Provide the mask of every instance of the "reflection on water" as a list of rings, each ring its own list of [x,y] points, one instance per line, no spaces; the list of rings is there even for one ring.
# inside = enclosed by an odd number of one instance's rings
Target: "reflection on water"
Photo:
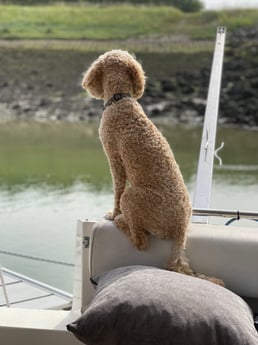
[[[76,225],[76,219],[99,219],[113,206],[112,184],[107,163],[98,139],[96,127],[87,125],[63,124],[9,123],[0,125],[0,250],[9,251],[73,263]],[[231,129],[223,129],[218,131],[218,142],[225,141],[225,147],[220,153],[224,166],[215,166],[212,200],[212,206],[218,208],[258,210],[258,149],[257,132]],[[161,127],[162,132],[168,139],[179,163],[191,195],[193,195],[201,132],[200,129]],[[19,258],[0,254],[0,261],[2,265],[65,290],[72,291],[72,268]]]
[[[0,251],[3,250],[39,257],[72,263],[74,259],[75,233],[77,219],[97,219],[104,215],[107,210],[108,205],[112,206],[112,196],[111,191],[106,191],[92,190],[91,186],[79,183],[65,189],[57,188],[49,188],[45,185],[29,186],[25,189],[14,193],[4,190],[0,191]],[[71,291],[72,275],[73,271],[71,267],[56,265],[50,265],[47,263],[19,258],[0,254],[0,262],[4,266],[24,274],[58,287],[64,290]]]

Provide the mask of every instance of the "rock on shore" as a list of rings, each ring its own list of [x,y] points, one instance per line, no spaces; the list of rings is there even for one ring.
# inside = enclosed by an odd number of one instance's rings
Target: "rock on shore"
[[[85,68],[98,54],[91,53],[87,54],[73,51],[48,51],[26,50],[1,48],[2,52],[0,56],[0,118],[31,118],[39,120],[48,120],[88,121],[99,117],[102,112],[102,102],[87,97],[80,87],[81,74]],[[195,54],[188,54],[184,69],[183,61],[178,69],[178,63],[172,53],[169,57],[174,67],[162,73],[158,71],[162,66],[162,62],[156,61],[156,73],[152,72],[153,68],[150,63],[148,77],[145,93],[140,102],[151,119],[175,124],[180,123],[197,125],[202,123],[205,110],[211,64],[211,57],[209,53],[199,64]],[[258,27],[242,29],[228,34],[226,44],[221,95],[219,123],[229,125],[245,125],[253,128],[258,126]]]

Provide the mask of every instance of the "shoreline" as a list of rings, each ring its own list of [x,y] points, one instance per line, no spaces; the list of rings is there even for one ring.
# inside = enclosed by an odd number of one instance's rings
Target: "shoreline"
[[[3,67],[0,71],[0,119],[35,119],[39,121],[51,120],[60,121],[94,121],[102,114],[102,102],[90,98],[80,87],[82,75],[92,61],[105,50],[105,46],[100,43],[101,52],[97,50],[87,50],[85,41],[63,41],[57,40],[29,41],[21,48],[25,41],[10,41],[0,40],[0,63]],[[148,116],[156,123],[181,124],[198,126],[202,123],[206,104],[213,50],[202,49],[189,50],[191,41],[180,42],[180,37],[169,38],[171,44],[176,41],[181,46],[185,45],[188,50],[158,51],[157,41],[132,39],[132,43],[145,41],[156,47],[157,51],[148,51],[136,52],[137,58],[142,64],[147,76],[145,93],[140,102]],[[249,29],[241,29],[228,36],[226,44],[220,102],[219,124],[225,126],[242,126],[252,128],[258,128],[258,76],[253,73],[258,67],[258,27]],[[198,41],[193,41],[197,48]],[[207,44],[214,46],[214,41]]]
[[[107,50],[118,49],[132,51],[136,53],[142,53],[146,52],[151,53],[190,53],[188,54],[199,52],[212,52],[214,47],[214,40],[192,40],[188,35],[157,35],[141,36],[133,38],[108,40],[94,40],[84,39],[78,40],[56,39],[0,39],[0,49],[10,49],[17,50],[15,49],[28,50],[51,50],[64,51],[71,50],[85,52],[102,52]]]

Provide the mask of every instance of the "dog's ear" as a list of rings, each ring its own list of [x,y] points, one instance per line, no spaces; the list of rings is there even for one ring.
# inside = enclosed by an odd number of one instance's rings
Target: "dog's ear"
[[[86,72],[83,78],[82,83],[82,87],[86,90],[95,98],[99,99],[103,99],[104,97],[103,82],[103,70],[101,60],[98,59],[92,64]]]
[[[135,99],[139,99],[143,94],[145,85],[145,77],[144,72],[141,65],[135,60],[133,64],[130,65],[128,72],[132,82],[133,90],[133,95],[132,95]]]

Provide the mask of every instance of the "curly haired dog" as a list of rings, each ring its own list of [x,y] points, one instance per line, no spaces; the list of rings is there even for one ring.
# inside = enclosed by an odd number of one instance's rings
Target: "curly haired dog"
[[[145,250],[148,246],[148,233],[163,239],[173,240],[173,251],[168,263],[167,269],[207,279],[221,285],[223,284],[220,280],[196,274],[192,271],[184,254],[188,226],[192,211],[189,196],[180,171],[173,154],[168,143],[154,124],[150,121],[137,101],[144,93],[145,79],[144,72],[140,64],[128,52],[119,50],[112,50],[99,57],[90,67],[83,78],[82,85],[92,96],[98,99],[104,99],[104,110],[101,121],[99,131],[100,138],[109,163],[113,179],[115,199],[113,212],[106,215],[107,219],[113,220],[119,229],[124,232],[136,247],[140,250]],[[128,180],[129,185],[125,186]]]

